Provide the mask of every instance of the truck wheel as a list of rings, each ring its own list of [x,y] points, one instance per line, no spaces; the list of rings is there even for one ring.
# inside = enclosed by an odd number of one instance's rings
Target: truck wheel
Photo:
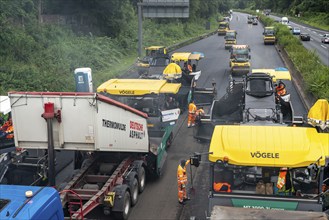
[[[130,206],[131,204],[130,199],[130,195],[128,191],[126,191],[124,195],[123,207],[123,211],[117,212],[113,212],[114,217],[115,219],[126,220],[128,219],[130,212]]]
[[[142,165],[139,169],[138,174],[139,183],[138,184],[138,189],[139,193],[142,193],[144,191],[145,187],[145,180],[146,182],[145,174],[145,170],[143,166]]]
[[[138,180],[135,178],[134,177],[131,189],[131,206],[135,206],[136,205],[138,201],[139,187]]]

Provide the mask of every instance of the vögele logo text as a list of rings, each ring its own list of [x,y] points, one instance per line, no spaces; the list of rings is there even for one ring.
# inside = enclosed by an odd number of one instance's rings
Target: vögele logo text
[[[134,91],[130,90],[119,90],[119,93],[122,94],[130,95],[134,95]]]
[[[262,152],[259,151],[255,152],[250,152],[252,158],[270,158],[279,159],[279,153],[267,152]]]

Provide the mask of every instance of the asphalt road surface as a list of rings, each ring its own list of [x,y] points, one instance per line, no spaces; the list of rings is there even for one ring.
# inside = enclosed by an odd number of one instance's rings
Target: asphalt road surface
[[[327,44],[323,44],[321,41],[321,36],[326,33],[329,33],[307,25],[296,23],[289,21],[289,25],[293,27],[298,27],[301,29],[301,33],[306,33],[310,34],[311,38],[311,41],[301,41],[304,46],[304,47],[311,51],[315,51],[318,55],[320,59],[325,65],[329,66],[329,45]],[[280,21],[281,17],[270,15],[270,17],[274,19]]]
[[[187,116],[185,112],[179,120],[172,146],[168,149],[168,155],[163,175],[158,179],[148,179],[146,189],[139,197],[139,201],[135,207],[131,210],[130,219],[134,220],[161,219],[165,220],[178,219],[189,219],[193,217],[196,219],[206,219],[208,204],[207,200],[209,185],[208,161],[206,156],[203,156],[201,165],[198,168],[192,167],[192,174],[188,173],[190,188],[192,187],[191,175],[193,178],[193,189],[190,189],[191,200],[184,205],[178,204],[176,171],[178,164],[181,159],[187,159],[195,152],[207,152],[210,144],[200,143],[193,139],[193,128],[187,128]],[[230,79],[229,68],[229,52],[225,49],[223,36],[214,35],[177,50],[183,52],[199,51],[205,53],[205,58],[199,62],[199,68],[203,71],[198,83],[198,87],[211,87],[211,81],[216,80],[219,98],[223,95]],[[261,24],[257,25],[247,25],[246,15],[242,14],[234,13],[230,26],[232,29],[236,30],[238,34],[237,40],[238,44],[248,44],[251,48],[251,58],[252,68],[269,68],[284,67],[284,63],[280,58],[274,46],[263,44],[263,28]],[[290,94],[296,115],[305,115],[307,112],[300,99],[293,84],[288,84],[287,89]]]

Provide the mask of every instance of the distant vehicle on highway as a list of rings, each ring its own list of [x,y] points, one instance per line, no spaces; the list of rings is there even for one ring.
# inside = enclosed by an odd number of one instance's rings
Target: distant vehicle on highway
[[[299,27],[293,27],[292,32],[293,35],[300,35],[301,31]]]
[[[266,9],[262,12],[267,16],[269,16],[270,15],[271,9]]]
[[[258,25],[258,20],[257,19],[253,19],[252,24],[254,25]]]
[[[288,25],[289,21],[290,20],[286,17],[282,17],[281,19],[281,23],[285,25]]]
[[[310,41],[311,37],[310,38],[310,34],[306,33],[301,33],[300,35],[300,39],[303,41]]]
[[[324,43],[329,43],[329,34],[324,34],[321,39],[321,42]]]

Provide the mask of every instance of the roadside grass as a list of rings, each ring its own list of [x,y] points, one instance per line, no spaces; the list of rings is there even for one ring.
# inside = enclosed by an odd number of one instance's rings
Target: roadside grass
[[[137,26],[133,25],[130,31],[132,32],[118,39],[113,39],[109,37],[96,37],[91,34],[86,36],[79,36],[75,34],[70,30],[62,26],[29,24],[24,27],[5,26],[2,33],[3,42],[0,41],[2,48],[0,52],[0,80],[1,84],[0,89],[0,94],[4,95],[9,91],[75,91],[74,74],[74,69],[80,67],[90,67],[93,72],[93,82],[95,90],[102,83],[112,78],[117,77],[126,72],[135,63],[137,56]],[[193,21],[189,22],[185,21],[171,20],[171,22],[161,21],[156,22],[149,19],[145,19],[143,28],[144,32],[143,46],[160,45],[169,46],[215,30],[218,26],[214,17],[211,21],[211,27],[209,31],[205,29],[206,20]],[[132,38],[128,36],[136,36]]]

